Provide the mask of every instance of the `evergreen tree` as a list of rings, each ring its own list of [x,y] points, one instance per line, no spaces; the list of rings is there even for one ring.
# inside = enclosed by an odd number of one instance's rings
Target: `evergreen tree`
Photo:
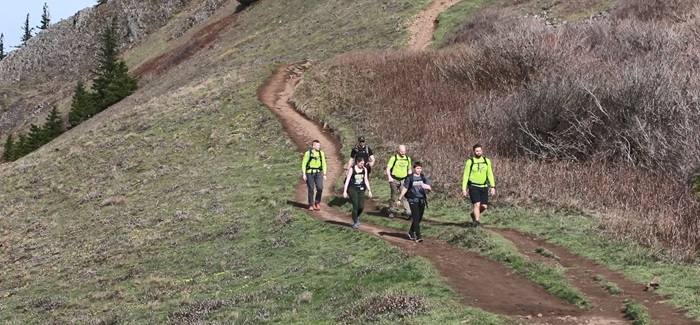
[[[97,76],[93,80],[92,88],[94,101],[98,112],[102,111],[109,106],[107,99],[107,94],[109,85],[113,79],[116,70],[118,59],[118,46],[116,26],[116,21],[113,17],[112,22],[103,29],[101,36],[101,47],[98,53],[99,58],[96,73]]]
[[[55,106],[53,107],[46,119],[44,124],[42,127],[43,132],[47,140],[47,142],[52,140],[57,137],[63,133],[63,123],[61,117]]]
[[[39,148],[47,142],[46,136],[42,128],[34,124],[31,124],[29,133],[27,137],[27,141],[26,146],[27,153],[31,152]]]
[[[24,46],[28,40],[32,38],[32,32],[34,28],[33,27],[29,27],[29,19],[30,15],[28,14],[27,14],[24,25],[22,26],[23,34],[22,38],[21,39],[21,45],[17,47],[19,47]]]
[[[0,60],[2,60],[6,55],[4,51],[4,34],[2,33],[0,33]]]
[[[97,0],[97,6],[104,4],[108,1],[106,0]]]
[[[118,49],[119,45],[117,35],[116,24],[116,20],[112,18],[112,22],[103,31],[101,37],[102,45],[99,51],[99,60],[95,78],[92,85],[93,97],[97,113],[116,103],[133,93],[137,89],[138,79],[130,76],[129,77],[127,64],[118,58]]]
[[[48,3],[44,3],[43,10],[41,18],[41,25],[36,27],[41,30],[45,30],[49,27],[50,23],[50,17],[49,8],[47,4]]]
[[[17,142],[14,145],[14,149],[12,153],[13,157],[13,160],[16,160],[24,156],[30,152],[32,151],[27,149],[27,137],[24,135],[20,135]]]
[[[15,160],[14,157],[13,153],[14,149],[14,143],[13,138],[11,133],[7,138],[5,143],[2,158],[3,162],[7,162]]]
[[[74,90],[74,94],[72,100],[71,109],[69,113],[69,122],[72,127],[76,126],[86,120],[95,115],[97,110],[96,110],[94,102],[90,93],[86,90],[84,85],[82,82],[78,82]]]

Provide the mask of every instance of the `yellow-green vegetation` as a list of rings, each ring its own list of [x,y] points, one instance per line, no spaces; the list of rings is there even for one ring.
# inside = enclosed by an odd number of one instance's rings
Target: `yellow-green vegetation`
[[[541,255],[555,260],[559,260],[560,258],[555,254],[549,250],[543,247],[537,247],[535,250],[535,252]]]
[[[338,1],[261,1],[240,15],[237,26],[221,35],[221,45],[255,35],[235,50],[216,47],[197,53],[198,57],[143,85],[135,94],[31,154],[2,167],[0,251],[0,322],[12,324],[74,323],[136,324],[187,324],[207,322],[325,324],[374,322],[378,324],[427,324],[442,323],[501,324],[501,317],[456,304],[456,296],[426,260],[408,255],[378,238],[319,222],[287,205],[298,179],[298,156],[277,119],[255,99],[257,90],[278,62],[293,62],[312,57],[321,59],[359,47],[378,48],[395,47],[406,37],[401,24],[428,1],[392,1],[388,6],[374,0]],[[128,62],[147,57],[136,49]]]
[[[631,319],[633,325],[650,325],[654,324],[649,315],[645,307],[640,303],[633,300],[626,300],[625,305],[624,312],[627,318]]]
[[[624,293],[623,292],[615,283],[611,282],[606,279],[601,275],[596,275],[595,277],[594,275],[594,280],[601,283],[601,285],[606,291],[612,295],[616,295]]]

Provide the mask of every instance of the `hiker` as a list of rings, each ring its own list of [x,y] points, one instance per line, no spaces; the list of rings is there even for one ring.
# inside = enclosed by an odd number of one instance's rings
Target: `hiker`
[[[404,180],[408,175],[412,173],[411,164],[412,166],[412,161],[410,157],[406,155],[406,145],[399,145],[397,153],[389,159],[386,170],[387,179],[390,186],[390,197],[389,218],[394,218],[396,210],[402,203],[396,203]],[[407,200],[402,201],[407,216],[407,220],[411,218],[410,207]]]
[[[477,228],[480,227],[480,216],[488,208],[488,196],[496,194],[495,181],[490,160],[487,158],[483,157],[483,149],[480,143],[473,146],[473,156],[466,161],[463,174],[462,189],[462,196],[465,197],[469,196],[473,205],[473,210],[470,215],[472,220],[472,225]]]
[[[324,152],[320,150],[321,145],[319,140],[312,140],[312,148],[305,152],[303,158],[301,167],[302,171],[302,179],[307,183],[309,210],[320,210],[320,205],[323,189],[323,183],[327,178],[327,166]],[[316,192],[314,197],[314,188]]]
[[[418,242],[422,242],[423,240],[421,235],[420,226],[425,209],[427,205],[427,196],[426,191],[430,191],[432,189],[430,181],[428,177],[422,174],[423,169],[421,162],[415,162],[413,165],[413,172],[404,179],[403,184],[399,198],[396,203],[400,202],[401,198],[406,197],[410,207],[412,219],[412,223],[408,233],[409,239]]]
[[[352,208],[353,229],[358,229],[360,224],[359,217],[363,211],[365,196],[365,190],[367,190],[367,196],[372,199],[372,194],[369,181],[367,168],[365,166],[365,157],[358,157],[354,165],[348,169],[344,185],[343,194],[343,198],[351,198]]]
[[[363,157],[365,161],[365,167],[367,170],[367,174],[371,173],[371,170],[375,162],[375,158],[373,154],[372,149],[366,145],[366,140],[365,136],[359,136],[357,140],[358,140],[358,144],[352,149],[350,154],[350,158],[347,164],[346,169],[348,170],[355,164],[358,157]]]

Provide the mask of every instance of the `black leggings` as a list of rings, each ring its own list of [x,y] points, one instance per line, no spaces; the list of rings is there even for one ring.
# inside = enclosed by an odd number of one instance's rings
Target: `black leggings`
[[[415,233],[416,239],[422,238],[420,230],[420,223],[422,219],[426,205],[425,200],[421,200],[417,202],[413,202],[409,201],[410,208],[413,221],[411,225],[410,232]]]

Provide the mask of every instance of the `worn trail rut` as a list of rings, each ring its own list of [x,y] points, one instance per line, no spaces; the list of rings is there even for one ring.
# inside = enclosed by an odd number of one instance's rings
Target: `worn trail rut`
[[[664,298],[651,292],[643,292],[644,286],[627,280],[620,275],[570,253],[564,249],[541,241],[513,230],[488,228],[487,231],[495,231],[513,242],[521,252],[533,258],[541,258],[533,250],[538,247],[545,247],[560,257],[559,263],[567,269],[567,274],[575,285],[597,306],[590,310],[583,310],[567,303],[549,293],[539,285],[511,272],[507,267],[470,251],[452,246],[442,241],[428,238],[422,244],[407,240],[406,233],[375,225],[363,223],[359,230],[378,237],[413,254],[430,260],[446,281],[459,295],[462,303],[499,314],[520,317],[525,324],[596,324],[600,325],[629,324],[622,312],[624,298],[631,298],[644,304],[657,324],[698,324],[681,316],[683,312],[662,303]],[[328,179],[325,184],[332,184],[343,173],[341,146],[331,133],[316,122],[307,118],[297,111],[289,101],[303,71],[310,68],[310,64],[304,62],[279,66],[258,91],[258,98],[278,117],[300,152],[308,149],[311,140],[320,139],[328,161]],[[410,28],[412,34],[410,45],[411,50],[423,50],[430,42],[435,19],[440,12],[459,1],[457,0],[433,1]],[[356,231],[351,228],[351,218],[345,213],[324,203],[321,210],[308,213],[314,217],[325,222],[348,227],[348,231]],[[604,291],[592,278],[598,273],[619,286],[626,294],[613,296]],[[306,186],[301,180],[295,189],[295,199],[300,207],[306,207]],[[324,194],[323,202],[327,202],[330,194],[328,189]],[[370,208],[367,213],[378,213]],[[373,186],[383,186],[378,183]]]

